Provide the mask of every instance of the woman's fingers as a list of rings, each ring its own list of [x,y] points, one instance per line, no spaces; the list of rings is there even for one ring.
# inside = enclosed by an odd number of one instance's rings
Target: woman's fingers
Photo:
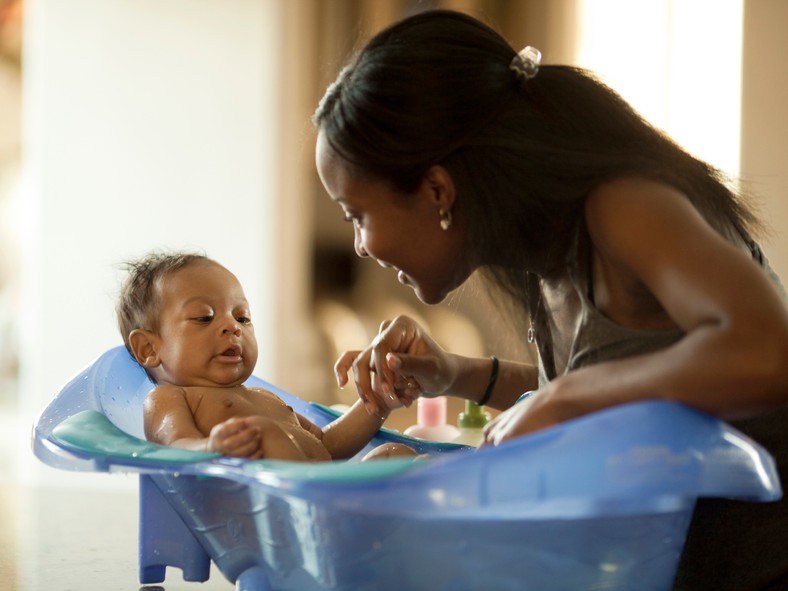
[[[548,428],[574,417],[566,411],[566,405],[562,405],[548,388],[530,393],[485,426],[484,439],[485,444],[498,445],[507,440],[529,434],[542,429]]]
[[[483,445],[497,445],[496,439],[499,434],[502,424],[505,420],[508,410],[503,412],[493,419],[484,427],[483,436]]]
[[[389,366],[394,376],[394,394],[398,406],[410,407],[416,399],[423,395],[425,391],[421,385],[417,376],[411,375],[406,375]]]
[[[484,430],[484,445],[498,445],[507,440],[525,433],[527,425],[529,402],[525,400],[508,409],[500,414],[494,419],[487,424]]]
[[[437,394],[445,390],[441,359],[441,351],[430,338],[423,334],[420,326],[408,316],[400,316],[391,321],[385,321],[380,325],[378,333],[370,345],[362,351],[345,351],[335,363],[334,370],[340,387],[348,382],[348,372],[352,369],[357,390],[370,414],[411,405],[414,400],[426,392]]]

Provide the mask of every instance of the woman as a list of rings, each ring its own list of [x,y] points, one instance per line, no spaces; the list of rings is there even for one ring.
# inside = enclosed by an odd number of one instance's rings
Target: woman
[[[356,252],[394,269],[425,304],[437,303],[479,269],[521,314],[524,337],[537,342],[540,367],[509,361],[465,358],[442,350],[413,320],[402,316],[384,324],[366,350],[345,352],[334,366],[341,386],[352,366],[358,391],[370,411],[407,404],[419,396],[454,395],[505,410],[487,427],[486,440],[490,445],[615,405],[646,399],[675,400],[730,421],[766,446],[779,459],[788,458],[788,312],[777,280],[753,238],[758,229],[758,219],[717,170],[691,156],[641,118],[626,102],[587,73],[572,67],[540,65],[538,52],[530,48],[519,54],[492,29],[466,15],[436,10],[403,20],[373,38],[327,91],[314,117],[318,132],[315,161],[324,187],[354,225]],[[677,580],[679,589],[788,589],[788,511],[785,503],[766,505],[711,501],[699,503]]]

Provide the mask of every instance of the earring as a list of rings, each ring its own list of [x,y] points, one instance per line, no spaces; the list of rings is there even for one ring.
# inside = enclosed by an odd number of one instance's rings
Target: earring
[[[439,213],[440,217],[440,226],[443,231],[447,231],[450,227],[452,223],[451,211],[445,211],[441,209]]]

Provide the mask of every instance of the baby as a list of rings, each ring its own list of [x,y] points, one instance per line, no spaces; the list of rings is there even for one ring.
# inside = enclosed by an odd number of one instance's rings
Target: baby
[[[144,405],[144,425],[146,437],[153,442],[181,448],[255,459],[274,459],[294,461],[321,461],[350,458],[359,452],[378,431],[388,414],[370,415],[359,399],[347,413],[322,429],[297,413],[276,395],[264,389],[244,386],[256,364],[258,351],[248,303],[238,279],[224,267],[206,256],[187,253],[153,253],[126,265],[130,273],[122,288],[117,310],[119,326],[126,346],[156,385],[147,396]],[[416,452],[408,446],[392,443],[376,447],[364,459],[398,456],[415,456]]]

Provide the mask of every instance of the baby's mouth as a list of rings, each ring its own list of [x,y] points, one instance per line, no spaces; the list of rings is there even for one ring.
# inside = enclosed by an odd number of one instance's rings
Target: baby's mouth
[[[226,357],[240,357],[241,355],[241,351],[240,347],[230,347],[228,348],[222,352],[221,356]]]

